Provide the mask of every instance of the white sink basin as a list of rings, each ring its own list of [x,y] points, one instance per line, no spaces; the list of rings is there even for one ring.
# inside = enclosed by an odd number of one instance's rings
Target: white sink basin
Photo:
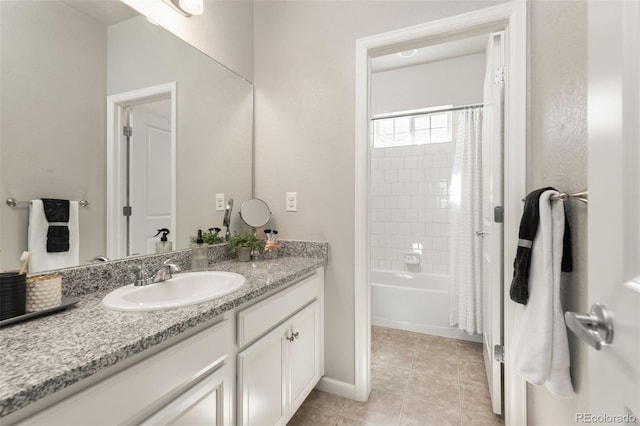
[[[119,311],[149,311],[166,310],[205,302],[231,293],[239,289],[245,282],[245,278],[241,275],[232,272],[216,271],[203,271],[201,272],[191,272],[176,274],[170,279],[162,282],[140,286],[129,285],[121,287],[107,294],[102,301],[103,306],[109,309]]]

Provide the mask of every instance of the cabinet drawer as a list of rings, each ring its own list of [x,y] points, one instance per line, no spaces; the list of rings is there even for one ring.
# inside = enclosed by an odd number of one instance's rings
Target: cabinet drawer
[[[323,290],[323,278],[321,274],[316,273],[305,279],[299,283],[271,297],[238,313],[238,320],[237,324],[238,334],[238,346],[242,347],[255,339],[288,318],[300,309],[310,302],[318,298]]]
[[[188,384],[211,368],[220,363],[227,357],[230,327],[229,320],[225,320],[154,355],[135,364],[96,384],[25,420],[21,425],[46,425],[57,424],[72,425],[104,424],[121,424],[138,423],[140,414],[151,409],[156,402]]]

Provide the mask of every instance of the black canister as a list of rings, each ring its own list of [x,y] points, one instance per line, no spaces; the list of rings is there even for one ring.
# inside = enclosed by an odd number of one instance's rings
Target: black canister
[[[21,274],[15,270],[11,272],[4,272],[0,273],[0,321],[17,316],[26,314],[26,273]]]

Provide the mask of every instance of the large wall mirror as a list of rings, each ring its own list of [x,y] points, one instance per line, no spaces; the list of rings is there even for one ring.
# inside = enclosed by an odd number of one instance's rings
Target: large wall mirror
[[[174,249],[188,248],[190,236],[200,229],[222,226],[224,209],[216,208],[216,194],[224,194],[225,199],[245,200],[252,197],[253,86],[241,77],[119,1],[0,1],[0,175],[1,179],[0,196],[0,270],[18,268],[21,251],[26,250],[29,221],[28,203],[11,208],[4,204],[9,197],[23,202],[44,197],[89,201],[89,207],[79,207],[79,263],[83,264],[98,256],[117,258],[132,254],[151,254],[159,237],[153,238],[159,228],[169,228]],[[128,191],[132,210],[127,232],[122,199]],[[133,136],[128,142],[120,130],[123,125],[132,125]]]

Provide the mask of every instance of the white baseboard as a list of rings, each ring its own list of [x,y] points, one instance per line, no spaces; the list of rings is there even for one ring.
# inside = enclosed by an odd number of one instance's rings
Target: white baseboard
[[[326,377],[322,377],[318,384],[317,384],[315,388],[322,391],[344,397],[350,399],[355,400],[355,385],[330,378]]]

